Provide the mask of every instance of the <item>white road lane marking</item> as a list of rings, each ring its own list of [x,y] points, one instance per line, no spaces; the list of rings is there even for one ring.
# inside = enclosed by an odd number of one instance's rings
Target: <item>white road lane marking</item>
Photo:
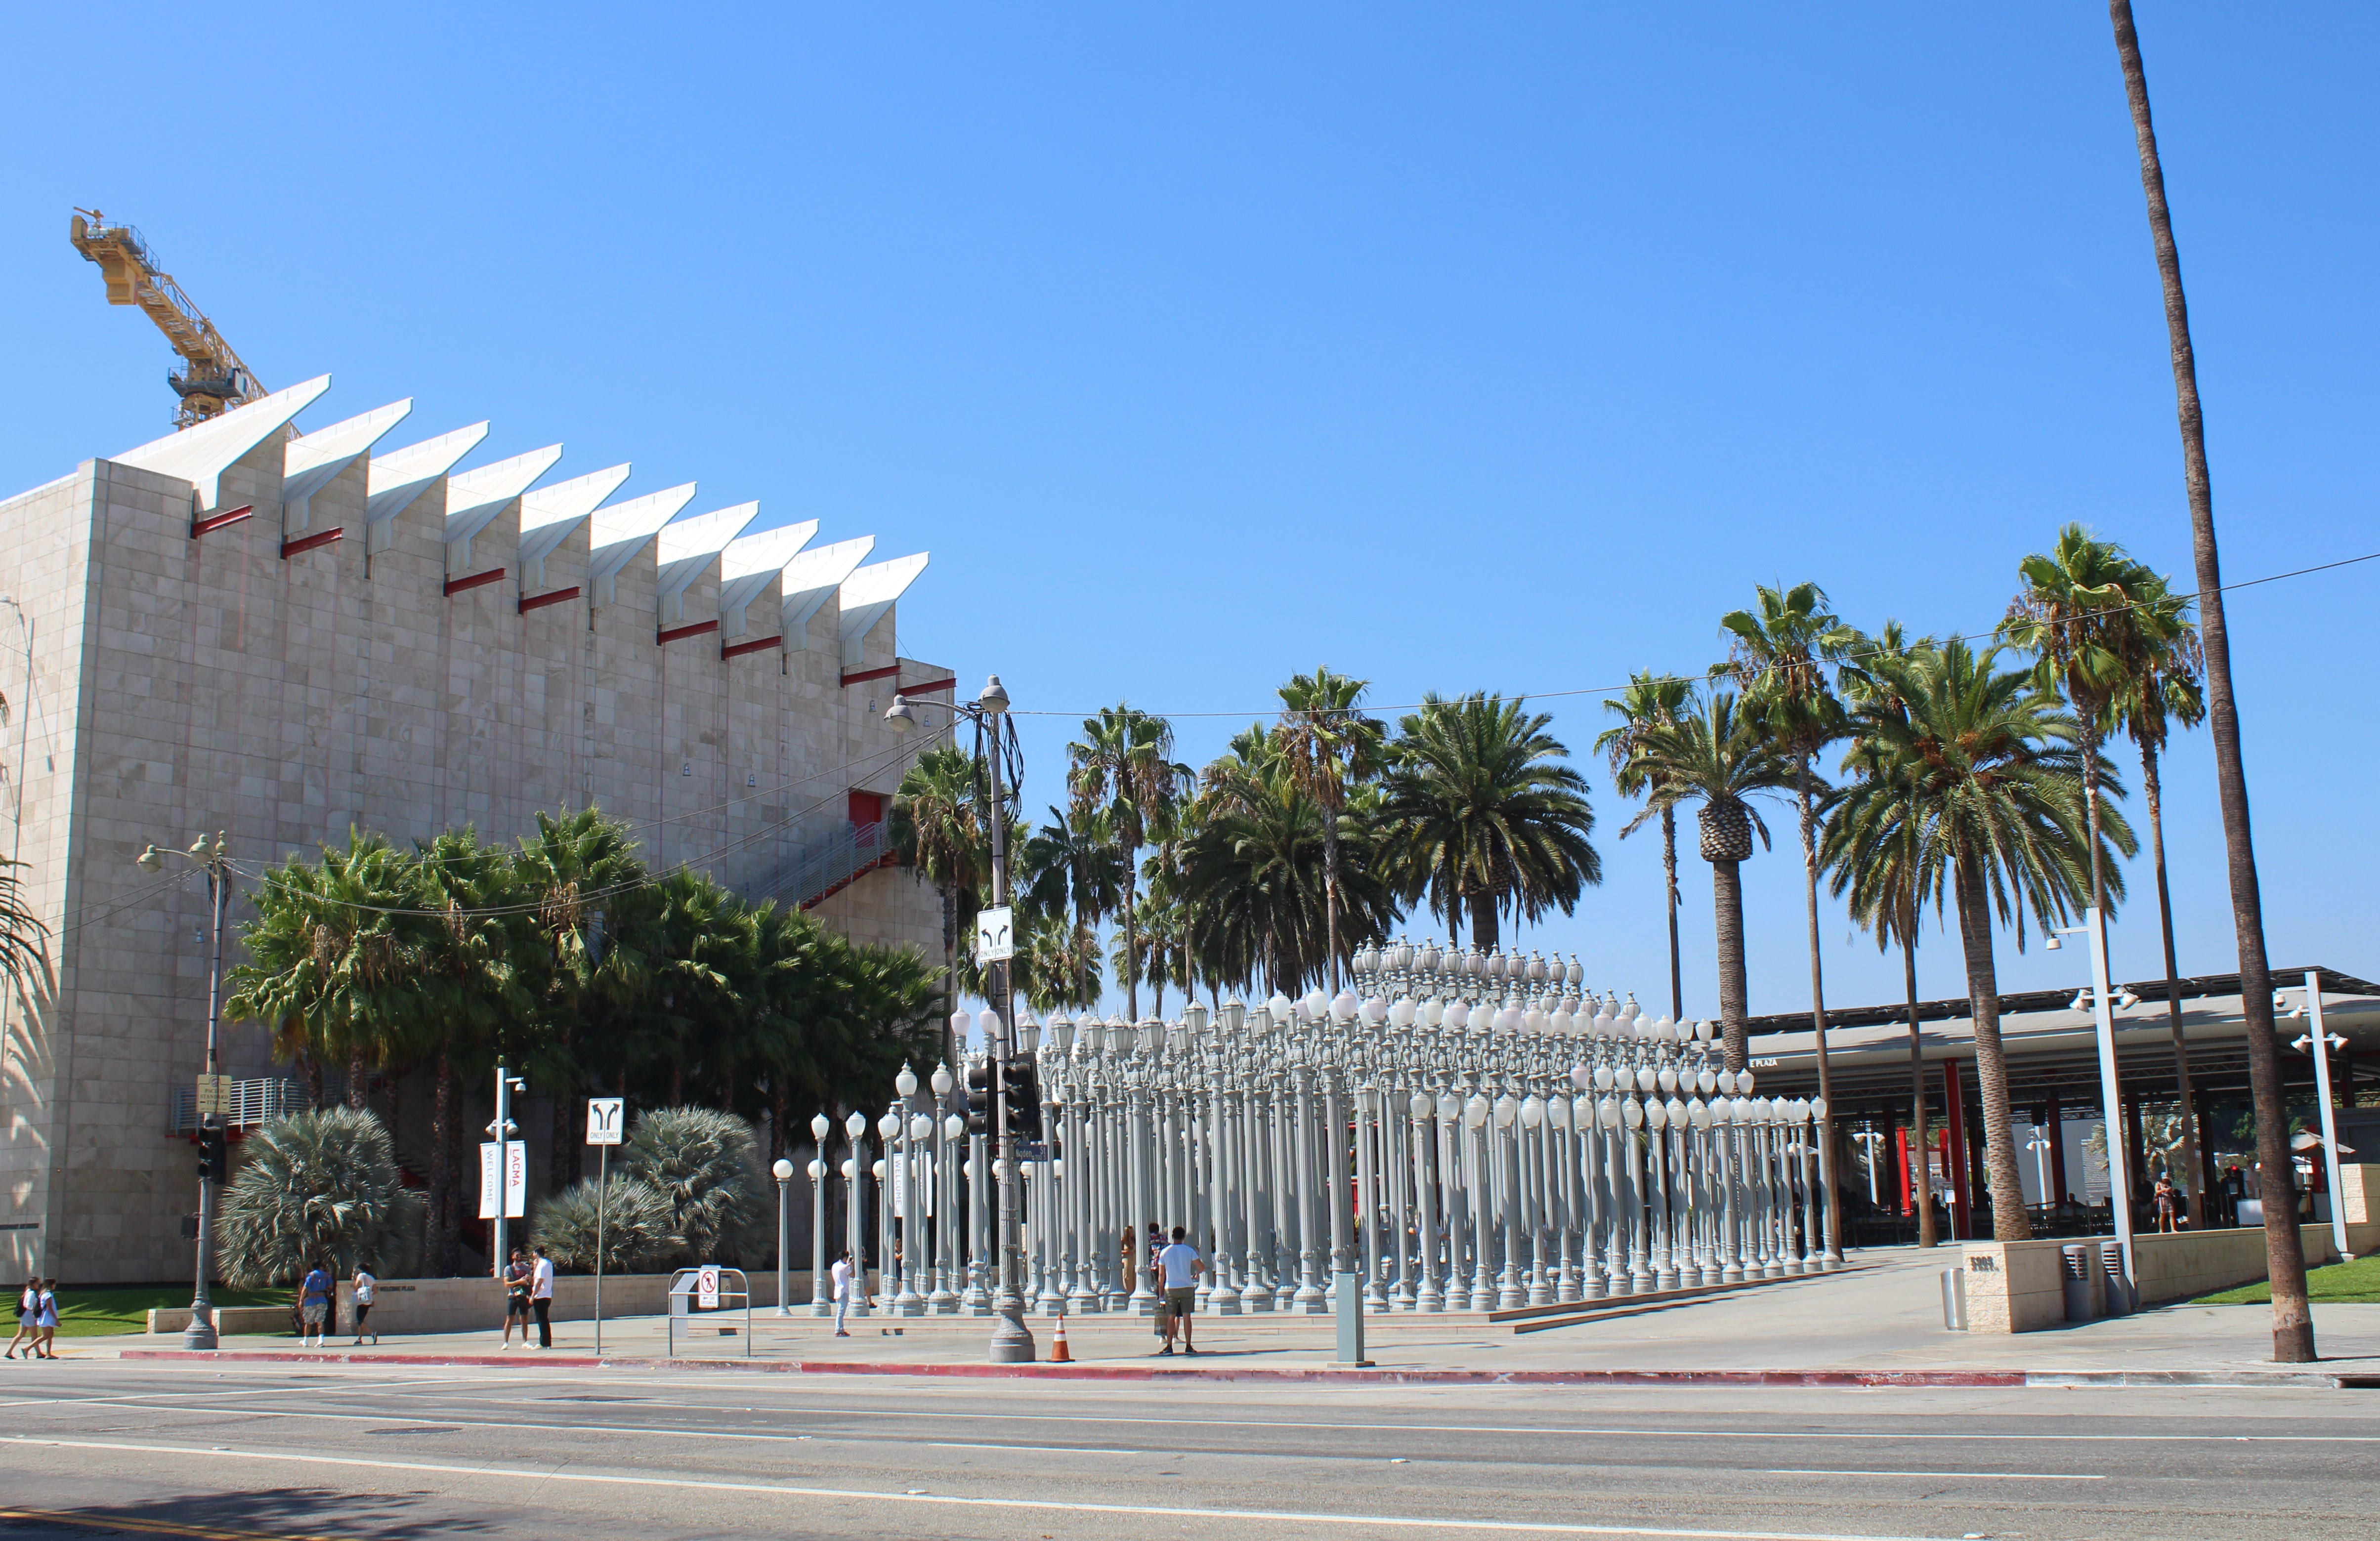
[[[2107,1481],[2105,1474],[2076,1474],[2008,1473],[1804,1469],[1767,1469],[1764,1474],[1792,1474],[1941,1479],[1979,1479]]]
[[[1104,1454],[1136,1456],[1147,1452],[1137,1450],[1087,1448],[995,1443],[946,1441],[922,1441],[926,1448],[978,1450],[1053,1453]]]
[[[706,1479],[674,1478],[380,1460],[257,1450],[0,1436],[0,1444],[150,1455],[176,1455],[535,1482],[754,1494],[897,1504],[919,1504],[995,1510],[1117,1514],[1200,1520],[1532,1535],[1661,1537],[1668,1541],[1949,1541],[1943,1537],[1852,1535],[1835,1534],[1433,1518],[1421,1516],[1230,1509],[899,1493]]]

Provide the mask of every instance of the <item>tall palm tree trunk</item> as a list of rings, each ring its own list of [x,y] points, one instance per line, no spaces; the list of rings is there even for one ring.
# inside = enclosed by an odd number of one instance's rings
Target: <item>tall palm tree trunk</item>
[[[1961,942],[1967,974],[1977,1060],[1976,1078],[1983,1106],[1986,1142],[1986,1169],[1993,1205],[1994,1238],[2001,1242],[2031,1240],[2031,1227],[2023,1201],[2010,1120],[2005,1053],[1999,1031],[1998,993],[1992,936],[1993,919],[1979,855],[1957,862],[1955,880]],[[1964,1161],[1964,1153],[1953,1151],[1950,1159]]]
[[[1836,1197],[1832,1115],[1834,1108],[1828,1052],[1828,1021],[1825,1010],[1818,894],[1819,867],[1815,837],[1816,819],[1811,786],[1809,759],[1806,756],[1798,762],[1796,770],[1801,837],[1804,854],[1807,931],[1813,1005],[1812,1010],[1819,1098],[1826,1110],[1815,1130],[1820,1161],[1820,1180],[1826,1197],[1821,1208],[1825,1256],[1830,1261],[1841,1260]]]
[[[367,1074],[365,1055],[362,1045],[358,1043],[350,1048],[347,1059],[345,1101],[348,1108],[360,1110],[367,1106]]]
[[[1712,860],[1715,925],[1724,1064],[1730,1071],[1742,1072],[1748,1062],[1747,990],[1742,927],[1742,902],[1739,862],[1732,860]]]
[[[945,948],[945,968],[942,980],[941,1036],[943,1048],[943,1064],[955,1068],[959,1063],[953,1017],[955,1012],[954,996],[956,943],[955,890],[945,885],[941,891],[943,933]]]
[[[1483,953],[1494,951],[1499,940],[1499,921],[1493,895],[1475,893],[1468,896],[1474,948]]]
[[[1911,1189],[1918,1219],[1917,1245],[1930,1249],[1939,1242],[1933,1212],[1926,1128],[1927,1085],[1922,1049],[1920,1009],[1915,958],[1915,907],[1912,904],[1901,928],[1912,1099],[1912,1112]]]
[[[1340,954],[1338,923],[1339,864],[1339,844],[1336,814],[1326,807],[1321,810],[1325,867],[1326,941],[1329,953],[1328,972],[1333,998],[1340,990]]]
[[[1664,807],[1661,818],[1670,953],[1670,965],[1673,1022],[1683,1022],[1679,914],[1681,896],[1677,873],[1676,829],[1674,808]]]
[[[1137,844],[1125,847],[1123,880],[1123,919],[1125,940],[1125,983],[1127,994],[1127,1015],[1135,1025],[1139,1020],[1137,1006],[1136,930],[1135,922],[1136,892]]]
[[[2197,1114],[2178,985],[2178,962],[2161,818],[2161,784],[2157,752],[2150,743],[2141,745],[2143,773],[2143,793],[2150,819],[2154,870],[2156,883],[2166,977],[2169,1036],[2174,1055],[2180,1107],[2180,1121],[2192,1226],[2203,1231],[2207,1221]]]
[[[429,1174],[429,1236],[426,1249],[432,1276],[452,1276],[458,1266],[458,1216],[455,1206],[454,1163],[455,1086],[449,1050],[442,1043],[436,1057]]]
[[[2304,1280],[2304,1258],[2293,1200],[2294,1184],[2256,870],[2204,435],[2187,309],[2131,0],[2110,0],[2110,16],[2126,86],[2166,309],[2192,536],[2211,729],[2232,901],[2262,1183],[2265,1184],[2265,1214],[2276,1361],[2311,1363],[2317,1356]]]

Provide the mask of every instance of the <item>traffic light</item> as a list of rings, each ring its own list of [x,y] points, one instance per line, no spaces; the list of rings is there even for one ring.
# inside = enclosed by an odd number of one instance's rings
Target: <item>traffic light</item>
[[[1019,1140],[1038,1140],[1042,1137],[1041,1110],[1037,1074],[1031,1059],[1019,1056],[1007,1061],[1002,1067],[1002,1076],[1006,1092],[1008,1129],[1010,1134]]]
[[[225,1131],[217,1129],[202,1129],[199,1135],[199,1159],[197,1165],[198,1174],[206,1182],[220,1184],[226,1181],[227,1173],[227,1136]]]
[[[965,1075],[965,1132],[971,1136],[991,1135],[994,1131],[994,1097],[992,1073],[988,1063],[978,1062],[967,1068]]]

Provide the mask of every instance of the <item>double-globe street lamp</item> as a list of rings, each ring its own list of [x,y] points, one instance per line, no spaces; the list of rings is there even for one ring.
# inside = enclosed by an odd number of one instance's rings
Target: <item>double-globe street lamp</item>
[[[139,868],[152,872],[163,870],[167,855],[190,862],[207,874],[212,918],[212,946],[203,1072],[197,1098],[200,1155],[198,1171],[200,1188],[195,1286],[190,1318],[184,1334],[185,1350],[214,1350],[219,1342],[209,1283],[212,1267],[213,1222],[218,1186],[225,1173],[225,1130],[221,1109],[223,1087],[219,1072],[218,1038],[224,935],[233,873],[225,832],[219,831],[211,840],[201,834],[186,851],[168,851],[150,843],[136,860]]]
[[[991,1363],[1027,1363],[1035,1358],[1035,1342],[1025,1323],[1018,1162],[1006,1092],[1006,1065],[1017,1054],[1012,965],[1005,960],[991,963],[985,990],[990,1006],[986,1051],[994,1104],[997,1157],[994,1170],[999,1187],[999,1280],[993,1304],[994,1323],[989,1350]],[[995,673],[973,703],[915,702],[897,693],[884,718],[895,732],[905,733],[917,726],[917,706],[930,703],[976,722],[987,735],[990,776],[993,908],[1005,908],[1010,903],[1005,796],[1002,783],[1003,720],[1011,699]]]

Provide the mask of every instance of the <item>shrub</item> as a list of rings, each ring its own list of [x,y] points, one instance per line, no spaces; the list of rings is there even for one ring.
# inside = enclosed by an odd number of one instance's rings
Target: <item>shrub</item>
[[[310,1263],[324,1262],[340,1276],[360,1265],[379,1273],[400,1274],[408,1265],[423,1211],[423,1195],[402,1186],[389,1135],[377,1116],[367,1110],[337,1107],[296,1115],[266,1124],[244,1142],[242,1162],[225,1190],[219,1230],[222,1276],[235,1287],[256,1287],[295,1281]]]
[[[766,1254],[767,1183],[750,1126],[732,1114],[703,1108],[681,1107],[650,1110],[638,1118],[624,1149],[631,1174],[659,1191],[670,1208],[669,1232],[678,1241],[672,1258],[694,1263],[734,1262]]]
[[[594,1272],[598,1245],[598,1198],[602,1198],[601,1248],[605,1272],[629,1273],[650,1269],[679,1250],[683,1243],[672,1229],[672,1210],[668,1198],[651,1184],[635,1176],[613,1174],[605,1184],[589,1178],[540,1204],[532,1231],[532,1241],[545,1247],[557,1268],[578,1272]]]

